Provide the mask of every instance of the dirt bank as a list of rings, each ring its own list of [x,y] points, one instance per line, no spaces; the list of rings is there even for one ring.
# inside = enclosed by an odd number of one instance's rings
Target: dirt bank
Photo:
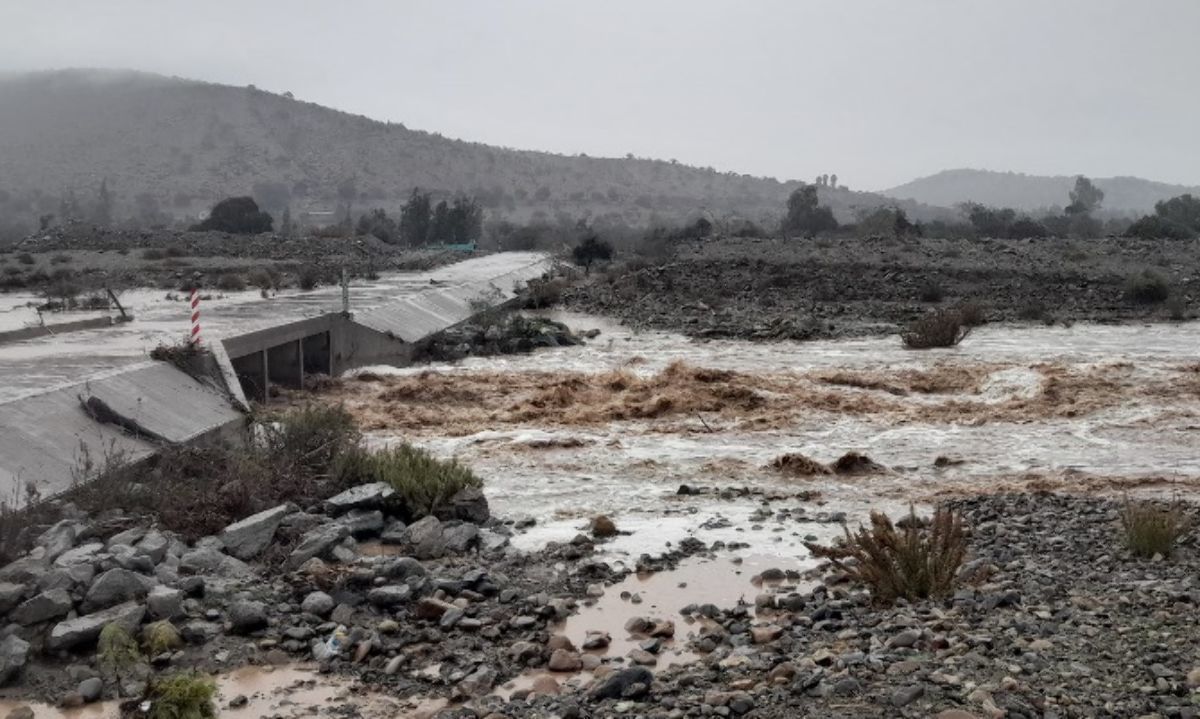
[[[568,309],[616,317],[632,326],[677,331],[693,336],[753,339],[812,339],[888,333],[935,307],[976,303],[988,321],[1046,322],[1163,320],[1195,314],[1194,302],[1200,295],[1200,277],[1193,271],[1200,259],[1200,241],[1146,241],[1127,238],[1104,238],[1087,241],[1043,240],[833,239],[784,241],[778,240],[725,239],[679,245],[673,256],[648,265],[642,261],[619,262],[562,295]],[[1148,269],[1166,281],[1173,300],[1143,304],[1125,298],[1129,277]]]

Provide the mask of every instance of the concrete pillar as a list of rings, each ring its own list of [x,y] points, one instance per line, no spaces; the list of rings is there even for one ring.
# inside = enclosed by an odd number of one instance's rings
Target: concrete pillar
[[[298,387],[304,389],[305,370],[303,338],[295,340],[295,345],[297,368],[297,373]]]
[[[261,395],[260,400],[263,404],[267,404],[269,400],[269,382],[270,384],[268,353],[265,348],[260,352],[261,368]]]

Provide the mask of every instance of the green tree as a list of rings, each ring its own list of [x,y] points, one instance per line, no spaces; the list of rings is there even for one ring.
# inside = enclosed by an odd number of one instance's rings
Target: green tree
[[[249,196],[227,198],[217,203],[210,212],[208,218],[192,227],[191,231],[219,231],[234,234],[257,234],[271,231],[273,220],[269,214],[260,210],[254,200]]]
[[[805,236],[812,236],[821,232],[835,230],[838,226],[830,208],[820,206],[817,186],[804,184],[790,195],[787,202],[787,213],[783,221],[783,230],[785,234],[799,234]]]
[[[1155,204],[1155,212],[1157,216],[1190,230],[1194,233],[1200,232],[1200,198],[1194,197],[1190,194],[1184,194],[1164,201],[1160,201]]]
[[[585,273],[590,273],[590,268],[594,262],[601,260],[606,261],[611,260],[614,251],[610,244],[600,239],[596,233],[590,233],[577,245],[572,249],[572,256],[576,264],[581,265],[585,268]]]
[[[401,241],[408,246],[421,246],[430,241],[430,235],[432,216],[430,196],[414,188],[409,200],[402,208],[399,226],[399,230]]]
[[[91,220],[96,226],[106,227],[111,225],[113,217],[113,208],[114,202],[113,197],[107,186],[107,180],[105,177],[100,184],[91,215]]]
[[[1069,192],[1070,204],[1064,209],[1068,215],[1089,215],[1100,207],[1105,194],[1087,178],[1081,175],[1076,178],[1074,188]]]
[[[356,229],[356,235],[371,235],[386,243],[395,243],[400,239],[400,233],[397,223],[380,208],[376,208],[360,217]]]
[[[449,207],[445,200],[441,200],[434,208],[430,224],[428,241],[431,243],[446,243],[452,240],[452,232]]]
[[[478,240],[482,234],[483,212],[480,204],[473,199],[465,196],[458,196],[454,200],[448,214],[448,229],[450,241],[457,244],[462,244]]]

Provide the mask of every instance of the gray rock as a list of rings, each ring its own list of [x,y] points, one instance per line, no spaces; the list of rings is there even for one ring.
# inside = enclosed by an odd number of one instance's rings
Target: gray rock
[[[614,672],[606,677],[598,684],[590,690],[589,696],[592,700],[615,699],[625,698],[637,699],[647,695],[653,682],[653,673],[644,667],[632,667]]]
[[[407,525],[402,521],[398,519],[394,519],[388,523],[381,533],[380,537],[380,541],[385,544],[401,544],[405,541]]]
[[[339,517],[337,522],[345,526],[350,534],[355,537],[364,537],[378,534],[384,529],[384,517],[381,510],[354,509]]]
[[[67,615],[73,607],[73,600],[69,592],[63,589],[52,589],[34,596],[17,607],[12,613],[10,619],[19,624],[27,626],[59,618]]]
[[[22,704],[11,709],[4,719],[37,719],[32,707],[26,704]]]
[[[886,643],[886,648],[908,648],[914,646],[921,637],[921,632],[918,630],[910,629],[901,632],[888,639]]]
[[[226,552],[242,560],[247,560],[257,556],[269,546],[284,517],[295,511],[295,506],[288,504],[284,504],[258,513],[227,526],[221,532],[219,537],[224,544]]]
[[[479,544],[479,531],[475,525],[467,523],[459,523],[454,525],[444,525],[442,538],[447,552],[454,554],[464,554],[471,548]]]
[[[482,490],[478,488],[469,487],[460,490],[447,502],[443,517],[447,519],[457,519],[477,524],[484,524],[490,517],[490,511],[487,499]]]
[[[116,568],[107,571],[98,576],[85,595],[82,607],[86,613],[112,606],[133,599],[140,599],[146,596],[155,583],[153,579],[126,569]]]
[[[315,615],[319,617],[325,617],[332,611],[335,605],[334,599],[329,595],[323,592],[315,591],[307,595],[301,603],[301,609],[303,612]]]
[[[94,644],[104,626],[114,622],[119,623],[131,633],[136,632],[145,614],[145,609],[136,602],[131,601],[97,612],[66,620],[54,626],[47,641],[47,648],[52,651],[70,649]]]
[[[266,627],[268,623],[267,610],[266,605],[262,602],[247,600],[240,600],[233,603],[229,609],[229,618],[233,632],[240,634],[246,634],[257,630]]]
[[[45,557],[46,561],[52,561],[65,552],[74,547],[79,536],[82,532],[83,526],[74,520],[65,519],[56,523],[40,535],[37,541],[37,545],[45,549]]]
[[[406,532],[406,544],[410,545],[414,556],[418,559],[436,559],[445,556],[446,549],[442,523],[435,516],[427,516],[409,526]]]
[[[28,588],[23,584],[8,582],[0,582],[0,616],[7,614],[20,603],[22,599],[28,592]]]
[[[490,693],[496,681],[497,675],[496,671],[487,665],[480,665],[477,669],[461,681],[456,688],[456,692],[459,697],[476,698],[485,696]]]
[[[53,568],[41,577],[37,585],[37,589],[42,592],[48,591],[54,589],[59,589],[70,591],[76,586],[77,582],[71,572],[66,569],[58,568]]]
[[[119,567],[144,574],[148,574],[154,572],[154,563],[151,558],[130,545],[118,544],[109,547],[108,551],[113,562]]]
[[[90,586],[94,579],[97,573],[96,565],[89,563],[79,563],[60,570],[51,570],[52,572],[57,571],[64,571],[70,576],[73,581],[75,586]]]
[[[330,523],[315,528],[304,534],[294,550],[289,557],[285,565],[288,570],[294,570],[308,560],[325,554],[350,534],[345,526],[337,523]]]
[[[22,669],[27,661],[30,645],[19,637],[11,635],[0,640],[0,687],[8,684]]]
[[[106,545],[110,549],[116,545],[127,545],[132,546],[142,539],[146,533],[146,529],[142,527],[135,527],[113,535],[107,540]]]
[[[354,509],[381,509],[394,497],[395,493],[391,486],[383,482],[377,482],[356,486],[326,500],[325,507],[331,514],[339,514]]]
[[[408,602],[412,596],[412,592],[409,586],[405,584],[398,585],[388,585],[374,588],[368,592],[367,599],[372,605],[385,608],[392,607]]]
[[[212,622],[197,619],[187,622],[180,626],[180,636],[186,641],[193,644],[203,644],[217,637],[221,632],[220,626]]]
[[[79,564],[89,564],[94,563],[98,559],[97,555],[103,551],[104,545],[98,542],[93,542],[76,547],[58,556],[54,561],[54,566],[67,568]]]
[[[183,594],[181,590],[159,585],[152,588],[146,598],[147,608],[151,616],[156,619],[173,619],[183,615]]]
[[[77,691],[79,695],[85,703],[91,703],[100,699],[103,689],[103,681],[98,676],[83,680],[78,686]]]
[[[892,704],[897,707],[903,707],[915,701],[924,695],[924,687],[921,685],[912,685],[896,689],[893,693],[891,697]]]
[[[383,564],[376,572],[380,576],[403,580],[413,577],[423,577],[427,575],[427,570],[418,560],[412,557],[396,557]]]
[[[180,560],[179,569],[181,574],[204,575],[213,575],[231,579],[246,578],[254,575],[254,570],[244,562],[210,547],[201,547],[183,554]]]
[[[28,555],[0,568],[0,581],[21,584],[36,584],[41,577],[47,570],[47,561],[43,557],[44,553],[38,548]]]
[[[163,534],[156,530],[151,530],[136,543],[135,548],[147,556],[156,564],[161,563],[167,555],[170,544],[169,539]]]

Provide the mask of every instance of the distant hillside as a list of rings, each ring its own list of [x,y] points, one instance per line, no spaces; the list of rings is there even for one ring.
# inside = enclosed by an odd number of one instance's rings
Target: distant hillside
[[[415,187],[445,193],[466,192],[482,200],[489,220],[598,216],[639,226],[656,219],[681,220],[705,211],[719,218],[736,215],[767,223],[779,215],[794,184],[649,159],[607,159],[506,149],[452,139],[333,110],[269,92],[124,71],[71,70],[0,77],[0,220],[36,222],[37,216],[95,202],[102,180],[113,197],[115,217],[195,217],[224,196],[252,193],[275,214],[287,205],[295,219],[307,212],[328,221],[348,203],[357,213],[376,206],[395,212]],[[856,209],[895,201],[875,195],[822,188],[823,198],[843,220],[851,220]],[[938,214],[935,210],[901,202],[917,220]],[[797,168],[797,176],[811,176],[813,168]]]
[[[1075,181],[1075,176],[1038,176],[1016,173],[966,169],[945,170],[884,191],[883,195],[951,208],[961,202],[971,201],[993,206],[1011,207],[1023,210],[1034,210],[1069,204],[1068,194]],[[1133,177],[1090,178],[1105,194],[1103,209],[1117,213],[1143,214],[1152,211],[1155,202],[1187,193],[1200,194],[1200,188],[1169,184]]]

